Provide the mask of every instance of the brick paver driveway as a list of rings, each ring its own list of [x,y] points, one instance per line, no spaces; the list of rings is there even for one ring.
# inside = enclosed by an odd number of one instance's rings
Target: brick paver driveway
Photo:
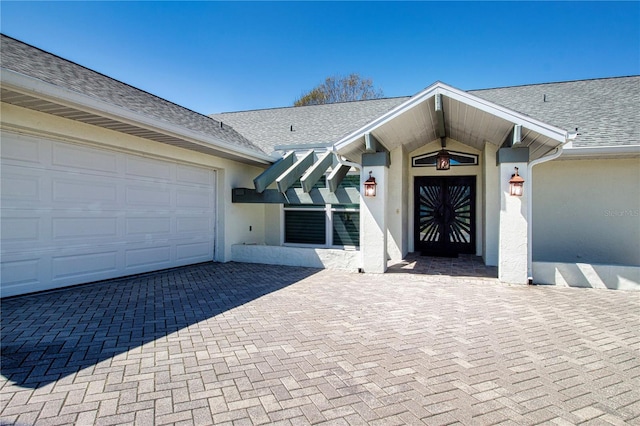
[[[2,301],[2,364],[0,417],[4,424],[247,424],[304,424],[328,422],[332,424],[534,424],[541,423],[640,424],[640,294],[620,291],[502,285],[495,280],[412,274],[362,275],[310,269],[241,264],[205,264],[159,273]]]

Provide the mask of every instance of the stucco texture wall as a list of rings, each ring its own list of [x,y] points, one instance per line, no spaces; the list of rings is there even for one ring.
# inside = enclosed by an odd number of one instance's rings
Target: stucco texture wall
[[[532,238],[534,262],[557,262],[640,266],[640,158],[621,159],[575,160],[557,160],[533,167],[533,199]]]

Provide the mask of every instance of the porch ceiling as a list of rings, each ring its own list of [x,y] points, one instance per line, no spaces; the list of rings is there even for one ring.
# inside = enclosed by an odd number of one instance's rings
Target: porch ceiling
[[[441,95],[446,137],[460,142],[480,151],[487,142],[500,146],[507,140],[515,124],[522,124],[522,141],[518,146],[529,147],[531,160],[541,157],[566,141],[567,133],[563,130],[552,127],[526,116],[491,103],[464,92],[448,87],[440,82],[409,100],[379,119],[345,138],[337,144],[337,151],[351,161],[359,161],[361,156],[365,151],[364,134],[369,132],[390,151],[402,145],[408,153],[428,143],[439,140],[438,129],[438,121],[435,106],[436,95]]]

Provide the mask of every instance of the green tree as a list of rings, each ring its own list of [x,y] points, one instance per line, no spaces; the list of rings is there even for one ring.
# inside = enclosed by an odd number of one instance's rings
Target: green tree
[[[363,78],[358,73],[353,73],[347,76],[333,76],[326,78],[324,82],[303,94],[294,102],[294,106],[298,106],[317,105],[360,100],[377,99],[384,96],[383,91],[375,88],[371,79]]]

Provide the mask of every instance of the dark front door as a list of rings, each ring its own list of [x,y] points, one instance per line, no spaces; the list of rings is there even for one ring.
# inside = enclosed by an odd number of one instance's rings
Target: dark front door
[[[415,210],[414,235],[415,249],[425,255],[436,256],[456,256],[460,253],[475,253],[475,176],[466,177],[415,177]]]

